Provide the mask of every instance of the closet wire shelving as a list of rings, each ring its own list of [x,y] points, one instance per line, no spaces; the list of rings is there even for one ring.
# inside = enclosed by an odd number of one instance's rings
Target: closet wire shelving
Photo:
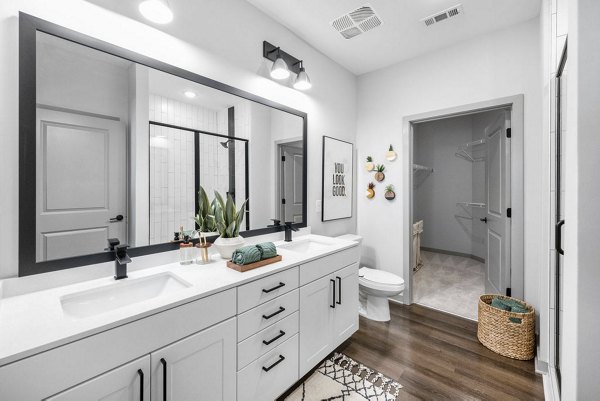
[[[414,163],[416,164],[413,164],[413,172],[414,176],[413,189],[417,189],[425,180],[430,174],[434,173],[434,169],[431,167],[426,166],[418,164]]]
[[[474,148],[480,145],[482,145],[486,142],[484,138],[478,140],[459,145],[458,150],[455,154],[456,156],[464,159],[471,162],[480,162],[485,160],[485,157],[474,157],[473,154],[475,150]]]

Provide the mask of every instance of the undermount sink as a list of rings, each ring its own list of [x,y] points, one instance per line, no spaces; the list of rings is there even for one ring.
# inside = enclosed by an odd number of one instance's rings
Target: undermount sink
[[[170,273],[163,273],[156,275],[134,279],[128,279],[121,281],[116,281],[112,284],[75,293],[65,295],[61,297],[61,303],[63,311],[67,314],[74,317],[81,318],[89,317],[162,296],[190,287],[192,285]]]
[[[308,238],[304,239],[294,240],[291,242],[285,243],[278,246],[279,248],[284,249],[295,252],[302,253],[318,251],[325,249],[331,246],[332,244],[328,242],[314,239],[315,238]]]

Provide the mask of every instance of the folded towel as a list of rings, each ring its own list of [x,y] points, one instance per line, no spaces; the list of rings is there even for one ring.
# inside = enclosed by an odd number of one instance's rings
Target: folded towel
[[[259,249],[255,246],[244,246],[246,247],[239,248],[233,252],[232,257],[232,262],[238,265],[244,265],[260,261],[261,259],[261,253]]]
[[[264,242],[266,243],[261,243],[256,245],[256,248],[258,248],[260,252],[261,256],[261,260],[267,259],[270,258],[277,256],[277,250],[275,245],[271,242]]]
[[[518,313],[528,313],[529,309],[522,303],[518,301],[510,299],[505,299],[497,297],[492,298],[491,306],[499,309],[511,312]],[[512,317],[508,319],[513,323],[522,323],[522,318],[516,318]]]
[[[502,300],[496,297],[495,297],[493,298],[492,299],[491,306],[498,309],[506,311],[510,311],[511,309],[511,307],[510,307],[503,302],[502,301]]]

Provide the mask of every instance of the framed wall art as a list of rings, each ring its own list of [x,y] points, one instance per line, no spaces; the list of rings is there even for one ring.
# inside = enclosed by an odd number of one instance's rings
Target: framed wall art
[[[347,218],[352,218],[353,176],[353,144],[349,142],[344,141],[323,135],[322,172],[322,210],[321,216],[323,222]]]

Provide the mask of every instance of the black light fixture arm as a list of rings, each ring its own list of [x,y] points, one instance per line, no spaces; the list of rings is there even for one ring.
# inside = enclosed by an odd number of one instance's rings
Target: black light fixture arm
[[[290,71],[296,74],[300,72],[302,61],[289,54],[284,51],[279,47],[272,44],[266,41],[263,41],[263,57],[271,61],[275,62],[276,58],[281,57],[286,63]]]

